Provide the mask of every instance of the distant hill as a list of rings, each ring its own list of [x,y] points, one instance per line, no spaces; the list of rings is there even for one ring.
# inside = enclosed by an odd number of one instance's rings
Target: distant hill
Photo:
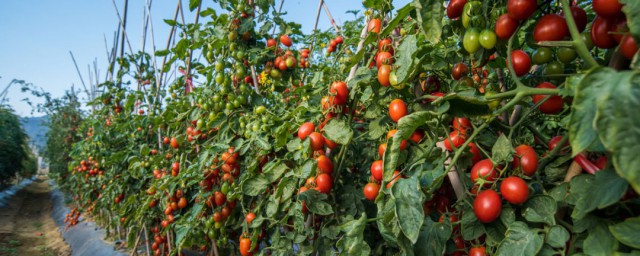
[[[31,141],[30,144],[34,144],[41,152],[46,145],[46,134],[48,130],[47,121],[48,123],[48,116],[43,116],[41,117],[22,117],[21,122],[25,131],[30,138]]]

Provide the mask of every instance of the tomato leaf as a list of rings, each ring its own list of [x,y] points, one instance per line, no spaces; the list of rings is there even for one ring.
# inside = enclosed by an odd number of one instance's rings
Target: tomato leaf
[[[441,22],[443,18],[444,14],[443,9],[442,2],[437,0],[415,0],[410,4],[415,7],[417,15],[418,26],[422,29],[421,30],[426,36],[426,40],[434,44],[438,43],[442,34],[442,26]]]
[[[484,234],[485,234],[485,227],[477,218],[471,208],[467,209],[469,210],[463,211],[461,222],[461,232],[464,240],[472,240],[477,238]]]
[[[498,138],[494,145],[492,149],[492,161],[497,164],[509,162],[513,159],[512,155],[515,151],[512,146],[508,138],[502,133]]]
[[[452,232],[451,223],[447,221],[448,222],[435,222],[430,219],[432,218],[425,218],[424,224],[420,227],[420,235],[418,238],[417,243],[415,243],[414,248],[416,255],[443,255],[446,249],[446,245],[447,241],[451,236]]]
[[[265,176],[261,175],[257,175],[252,177],[251,177],[244,181],[241,185],[243,193],[250,196],[256,196],[260,194],[264,193],[269,183],[269,181]]]
[[[377,204],[378,216],[379,218],[376,222],[381,235],[385,241],[394,246],[397,246],[396,237],[399,236],[401,231],[399,227],[395,212],[395,207],[396,201],[394,197],[389,197],[387,201],[379,200]]]
[[[598,107],[595,122],[597,129],[599,129],[599,137],[607,150],[611,152],[613,164],[617,173],[631,184],[636,191],[640,191],[640,158],[637,157],[637,152],[640,152],[640,118],[637,118],[637,109],[640,109],[640,75],[635,72],[627,71],[629,72],[617,72],[608,77],[609,88],[602,91],[597,103]],[[615,76],[618,80],[613,80]]]
[[[537,234],[537,231],[530,229],[525,222],[516,221],[508,227],[505,238],[499,245],[495,255],[521,255],[525,256],[530,255],[536,255],[543,245],[543,239],[542,235]]]
[[[538,222],[545,223],[551,225],[555,225],[555,215],[557,208],[557,204],[553,198],[549,196],[545,195],[538,195],[531,198],[524,204],[525,208],[523,212],[525,219],[531,222]]]
[[[555,225],[550,228],[547,234],[545,241],[547,244],[555,248],[561,248],[565,246],[567,241],[569,240],[570,236],[569,232],[563,227],[558,225]]]
[[[605,222],[598,222],[593,228],[589,229],[588,233],[588,237],[584,240],[583,249],[585,254],[592,255],[610,255],[617,249],[618,245],[617,241],[609,231],[608,226]]]
[[[640,249],[640,242],[637,237],[640,237],[640,217],[636,217],[632,218],[628,218],[623,222],[613,225],[609,226],[609,230],[616,239],[622,243],[633,248]]]
[[[412,178],[400,179],[392,186],[392,195],[396,200],[395,212],[399,222],[401,230],[409,240],[413,243],[417,241],[424,218],[422,203],[424,200],[424,194],[421,192],[418,180],[413,177]]]
[[[610,170],[597,171],[595,175],[579,175],[587,177],[576,179],[577,177],[571,180],[570,187],[570,192],[572,196],[575,196],[575,208],[571,215],[573,219],[581,219],[588,213],[596,209],[601,209],[618,202],[629,186],[626,181],[620,177],[614,172]]]
[[[189,7],[190,11],[194,11],[201,3],[201,0],[189,0]]]
[[[574,99],[571,111],[569,125],[569,136],[573,154],[577,154],[585,150],[591,146],[601,144],[598,138],[598,134],[594,125],[594,121],[596,114],[596,104],[594,104],[610,82],[617,83],[609,80],[612,79],[619,79],[617,76],[611,77],[612,70],[608,69],[594,69],[585,76],[575,88]]]
[[[629,27],[631,34],[635,37],[636,42],[640,41],[640,21],[636,18],[631,18],[640,16],[640,2],[633,0],[619,0],[623,6],[622,11],[626,14],[627,18],[627,26]]]
[[[403,7],[399,9],[398,10],[394,18],[390,21],[388,23],[385,28],[381,31],[381,35],[386,36],[384,35],[389,35],[393,30],[397,28],[399,23],[407,17],[415,8],[412,4],[408,4]]]
[[[331,119],[325,126],[322,131],[325,131],[324,136],[330,140],[339,144],[346,145],[352,139],[353,135],[353,131],[346,121],[344,120]]]
[[[345,233],[345,237],[338,242],[338,247],[343,248],[342,252],[348,255],[369,255],[371,250],[368,244],[364,240],[364,231],[366,227],[367,222],[367,218],[366,214],[362,214],[360,218],[356,220],[351,220],[346,222],[339,226],[340,230]]]
[[[410,35],[403,39],[402,43],[399,45],[397,53],[399,56],[395,64],[398,68],[396,70],[397,79],[399,84],[406,82],[411,76],[410,74],[416,71],[416,68],[414,66],[414,57],[417,50],[417,37],[414,35]]]
[[[320,215],[328,215],[334,212],[330,204],[329,204],[323,200],[327,200],[327,195],[321,193],[313,189],[309,189],[309,190],[299,195],[300,200],[306,201],[307,207],[310,212]]]

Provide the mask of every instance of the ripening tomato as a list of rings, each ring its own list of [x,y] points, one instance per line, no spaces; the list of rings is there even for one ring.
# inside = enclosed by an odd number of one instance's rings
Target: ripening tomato
[[[311,132],[313,133],[309,134],[311,148],[315,151],[316,150],[321,150],[324,146],[325,142],[324,140],[324,136],[318,132]]]
[[[628,59],[631,60],[635,55],[638,51],[638,46],[635,41],[633,37],[630,35],[625,35],[620,44],[620,50],[623,56]]]
[[[449,135],[449,137],[444,139],[444,147],[449,151],[453,151],[455,147],[456,149],[460,147],[466,140],[465,135],[462,133],[458,131],[452,131]]]
[[[606,49],[612,48],[616,46],[615,38],[609,33],[611,29],[614,25],[614,21],[608,20],[601,17],[596,17],[592,23],[591,32],[591,39],[594,45],[599,48]]]
[[[548,14],[539,19],[534,29],[533,37],[536,42],[547,41],[557,41],[562,40],[565,36],[569,35],[568,27],[564,17],[557,14]]]
[[[367,29],[369,32],[376,33],[380,33],[381,29],[381,23],[380,19],[374,18],[369,21]]]
[[[539,110],[543,113],[550,114],[556,114],[562,110],[563,104],[563,100],[560,96],[556,95],[552,95],[550,98],[539,106]],[[558,88],[552,84],[547,82],[543,82],[534,88],[542,88],[553,89]],[[533,95],[532,98],[534,104],[536,104],[544,99],[548,97],[548,95]]]
[[[452,78],[455,80],[459,80],[468,73],[468,66],[464,63],[461,62],[459,63],[454,64],[452,71]]]
[[[480,150],[476,144],[472,142],[471,142],[468,144],[469,150],[472,154],[472,159],[471,157],[472,163],[474,165],[482,159],[482,155]]]
[[[393,100],[392,100],[389,106],[389,114],[392,120],[396,122],[397,122],[403,117],[407,115],[408,111],[407,106],[403,100],[399,99],[395,99]]]
[[[178,202],[178,207],[181,209],[186,207],[188,202],[187,202],[186,198],[182,197]]]
[[[507,14],[503,14],[497,19],[495,27],[495,32],[497,37],[503,40],[508,40],[515,32],[518,26],[518,20],[512,18]]]
[[[394,51],[391,38],[383,38],[385,39],[381,39],[378,43],[378,51],[381,52],[387,52],[391,54],[391,57],[394,53]]]
[[[247,224],[251,224],[252,220],[254,220],[256,216],[255,213],[251,212],[249,212],[245,217],[245,219],[247,223]]]
[[[378,195],[380,189],[380,185],[371,182],[371,183],[366,184],[363,190],[364,194],[366,199],[373,201]]]
[[[383,177],[383,161],[381,160],[377,160],[373,162],[370,168],[370,171],[372,176],[374,180],[378,181],[382,181]]]
[[[467,2],[467,0],[451,0],[448,5],[446,9],[446,11],[448,18],[452,19],[456,19],[460,17],[462,15],[464,6]]]
[[[316,186],[315,189],[322,193],[327,194],[331,191],[332,185],[332,178],[329,174],[323,173],[319,174],[315,179]]]
[[[493,222],[495,220],[500,216],[502,205],[500,197],[496,191],[488,189],[480,192],[477,196],[474,201],[473,207],[474,213],[480,222],[487,223]]]
[[[317,164],[317,168],[319,172],[330,174],[333,172],[334,168],[334,166],[332,162],[329,158],[324,155],[321,155],[316,158]]]
[[[303,140],[313,132],[315,131],[315,125],[311,122],[306,122],[299,127],[298,132],[298,137],[302,140]]]
[[[473,247],[469,249],[469,253],[468,256],[484,256],[486,255],[486,251],[485,246],[480,246],[478,247]]]
[[[491,159],[485,159],[476,163],[472,168],[471,172],[471,176],[472,182],[476,183],[481,178],[485,180],[490,182],[495,181],[498,177],[499,174],[495,169],[492,162],[491,163]]]
[[[410,140],[417,144],[421,143],[420,142],[423,138],[425,134],[424,135],[424,131],[420,130],[415,130],[410,137]]]
[[[538,165],[538,156],[534,149],[531,146],[522,144],[515,148],[516,153],[515,154],[512,162],[513,168],[521,167],[524,174],[528,176],[532,176],[536,172]]]
[[[619,15],[624,15],[622,12],[622,6],[619,1],[620,0],[593,0],[592,3],[593,9],[595,13],[599,16],[606,18],[615,18],[621,16]]]
[[[291,39],[287,36],[289,35],[283,34],[280,38],[280,42],[284,45],[288,47],[291,47],[292,46],[292,42]]]
[[[395,129],[391,129],[393,130],[389,130],[386,137],[387,139],[387,140],[394,136],[397,132],[399,130]],[[403,140],[401,141],[400,150],[404,150],[406,148],[407,142],[406,140]]]
[[[380,146],[379,144],[378,151],[380,158],[383,158],[385,152],[387,147],[387,144],[386,143],[382,143]]]
[[[389,76],[391,72],[391,66],[389,65],[382,65],[378,70],[377,78],[379,82],[382,86],[387,87],[391,85],[389,78]]]
[[[533,15],[537,8],[537,0],[509,0],[507,4],[507,9],[508,15],[514,19],[519,20],[523,20],[527,19]]]
[[[500,191],[504,199],[509,202],[513,204],[520,204],[526,202],[528,198],[529,194],[529,189],[527,183],[522,179],[516,176],[512,176],[504,179],[500,186]]]
[[[516,50],[511,53],[511,60],[516,76],[522,76],[526,75],[529,71],[531,67],[531,61],[529,55],[525,52],[521,50]]]
[[[336,81],[331,84],[330,90],[329,92],[335,97],[334,99],[334,103],[338,105],[344,105],[348,102],[349,94],[349,90],[346,83],[342,81]]]

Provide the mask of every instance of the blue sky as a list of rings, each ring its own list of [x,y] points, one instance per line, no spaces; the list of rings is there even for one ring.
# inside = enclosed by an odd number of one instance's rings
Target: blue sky
[[[13,79],[21,79],[43,88],[55,97],[61,96],[74,85],[76,89],[82,88],[81,83],[68,51],[73,52],[86,83],[88,83],[88,67],[96,59],[102,82],[106,71],[107,61],[104,37],[110,45],[118,25],[118,18],[111,0],[42,0],[38,1],[1,1],[0,6],[0,92]],[[163,0],[154,0],[151,8],[156,44],[159,50],[166,42],[170,27],[161,20],[173,18],[177,1]],[[284,19],[301,23],[304,32],[308,33],[312,29],[318,0],[285,0],[283,10],[288,12]],[[146,0],[131,0],[129,4],[129,13],[127,23],[127,31],[132,48],[136,51],[141,48],[143,13]],[[338,24],[354,16],[344,13],[348,10],[359,10],[363,8],[360,0],[326,0],[327,5]],[[8,102],[20,116],[31,116],[31,108],[21,100],[29,95],[20,92],[17,85],[9,90]],[[322,12],[319,24],[319,29],[326,29],[330,27],[329,19]],[[185,9],[185,19],[189,22],[193,22],[194,14]],[[122,16],[124,0],[115,0]],[[396,0],[393,5],[401,7],[410,0]],[[204,6],[218,6],[210,0],[203,0]],[[183,5],[188,6],[188,0],[183,0]],[[42,115],[36,112],[35,116]]]

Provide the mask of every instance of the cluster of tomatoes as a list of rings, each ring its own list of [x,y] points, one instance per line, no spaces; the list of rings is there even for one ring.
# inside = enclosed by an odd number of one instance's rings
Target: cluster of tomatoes
[[[266,41],[266,47],[275,51],[276,55],[282,55],[276,57],[273,62],[267,62],[265,65],[265,71],[273,78],[280,78],[283,72],[295,68],[298,62],[291,50],[284,51],[278,47],[276,40],[271,38]],[[304,69],[310,67],[310,62],[307,60],[309,56],[309,49],[304,49],[300,52],[301,56],[299,66]],[[281,44],[286,47],[290,47],[294,44],[287,34],[282,34],[279,39]]]
[[[329,53],[329,54],[335,51],[339,45],[341,45],[344,41],[343,37],[341,36],[336,36],[334,39],[330,40],[330,43],[328,47],[327,48],[327,53]]]
[[[156,256],[161,255],[162,255],[162,250],[168,250],[167,236],[166,235],[161,233],[161,229],[159,227],[155,226],[150,229],[150,230],[153,234],[153,242],[151,246],[151,248]]]
[[[451,19],[461,19],[463,27],[467,29],[463,37],[463,47],[468,53],[473,54],[483,48],[487,50],[491,50],[494,49],[497,42],[497,37],[496,33],[485,25],[484,18],[481,14],[482,4],[480,1],[454,0],[449,3],[447,10],[447,16]]]
[[[95,161],[93,157],[89,157],[89,158],[85,160],[81,160],[79,165],[73,168],[74,172],[82,173],[85,172],[85,178],[89,178],[90,176],[94,176],[98,175],[102,176],[105,172],[99,169],[99,162]]]
[[[184,197],[184,193],[180,190],[176,190],[172,195],[168,196],[167,206],[164,211],[165,219],[161,221],[161,226],[164,228],[175,221],[174,212],[184,208],[188,205],[187,199]]]
[[[597,48],[608,49],[618,46],[620,47],[620,51],[625,58],[632,59],[638,50],[638,46],[634,39],[628,31],[626,17],[622,12],[622,4],[617,0],[594,0],[592,3],[593,9],[596,14],[595,18],[592,22],[591,33],[590,33],[592,42]],[[579,29],[585,27],[587,18],[585,13],[580,21],[576,20]],[[585,24],[581,28],[581,24]]]
[[[77,208],[73,208],[70,212],[65,215],[64,223],[67,223],[67,227],[75,226],[78,223],[81,213]]]

